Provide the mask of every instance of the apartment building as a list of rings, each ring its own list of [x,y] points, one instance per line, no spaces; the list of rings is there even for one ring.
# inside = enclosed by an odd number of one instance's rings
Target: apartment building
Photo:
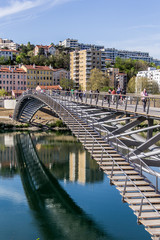
[[[9,59],[9,57],[12,61],[13,60],[13,56],[14,54],[17,55],[18,53],[19,52],[15,50],[1,49],[0,50],[0,57],[4,57],[4,59]]]
[[[53,55],[55,55],[56,50],[54,46],[52,45],[46,46],[48,45],[42,46],[44,45],[36,45],[34,49],[34,51],[33,51],[35,56],[39,54],[40,53],[46,56],[48,56],[48,54]]]
[[[115,62],[117,56],[118,57],[125,59],[139,60],[143,60],[147,62],[152,62],[153,58],[149,56],[149,53],[148,52],[132,51],[122,50],[118,50],[114,48],[105,48],[106,58],[111,59],[112,62]]]
[[[142,90],[141,78],[147,78],[148,80],[149,85],[149,89],[146,90],[149,92],[153,91],[152,90],[152,87],[153,81],[157,83],[160,91],[160,69],[156,70],[156,68],[149,67],[147,71],[139,71],[136,76],[135,87],[135,91],[136,93],[140,93],[143,89]]]
[[[119,68],[106,68],[105,73],[106,77],[107,75],[109,79],[109,86],[113,88],[116,87],[117,77],[117,76],[119,73]]]
[[[13,40],[5,39],[0,38],[0,48],[6,48],[14,50],[17,50],[19,46],[19,44],[13,42]]]
[[[7,66],[3,67],[0,67],[0,89],[4,89],[8,92],[11,92],[13,90],[26,90],[26,73],[23,69],[15,67]]]
[[[118,86],[119,85],[121,89],[122,89],[126,90],[127,86],[127,74],[123,73],[121,73],[119,72],[119,68],[106,68],[105,73],[106,77],[107,75],[110,81],[109,82],[109,86],[113,88],[117,88]]]
[[[26,72],[27,84],[27,88],[32,88],[30,89],[36,88],[37,85],[42,86],[51,86],[58,85],[60,84],[60,80],[65,78],[68,79],[69,79],[70,75],[69,71],[68,71],[64,69],[54,69],[50,66],[37,66],[34,64],[32,65],[22,65],[21,68]]]
[[[60,85],[60,80],[63,79],[70,79],[70,72],[64,69],[53,69],[53,85]]]
[[[65,39],[64,41],[59,41],[59,46],[64,46],[66,48],[71,48],[75,49],[78,48],[78,40],[74,39],[67,38],[69,39]]]
[[[85,50],[93,48],[93,49],[97,50],[104,49],[104,46],[99,45],[89,44],[79,43],[78,40],[74,39],[72,39],[68,38],[68,39],[63,40],[65,41],[60,41],[59,44],[59,46],[63,46],[67,48],[67,47],[70,48],[74,49],[74,50],[78,49],[79,50]]]
[[[116,74],[115,88],[119,88],[117,87],[119,86],[121,90],[125,90],[126,92],[127,86],[127,74],[123,73],[120,73]]]
[[[22,65],[21,68],[26,72],[27,84],[27,88],[34,89],[32,88],[36,88],[37,85],[44,86],[49,86],[53,85],[53,72],[52,67],[44,66],[37,66],[34,64],[32,65]]]
[[[92,49],[88,50],[84,50],[76,51],[70,53],[70,78],[74,80],[77,88],[80,86],[81,86],[82,90],[86,90],[87,88],[87,83],[89,79],[91,71],[94,68],[100,69],[101,71],[105,72],[105,65],[106,67],[105,60],[105,54],[103,51],[99,51]]]

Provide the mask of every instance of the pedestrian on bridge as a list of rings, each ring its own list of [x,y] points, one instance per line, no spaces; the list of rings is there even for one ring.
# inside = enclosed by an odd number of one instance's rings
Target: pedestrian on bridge
[[[149,95],[148,94],[145,88],[144,89],[141,93],[141,98],[143,105],[143,110],[145,113],[146,108],[147,98],[145,97]]]

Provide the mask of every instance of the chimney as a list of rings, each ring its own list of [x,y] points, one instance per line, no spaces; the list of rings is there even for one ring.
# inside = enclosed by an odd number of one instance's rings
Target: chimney
[[[11,70],[11,66],[9,66],[9,70]]]
[[[19,68],[21,68],[21,64],[19,64]]]
[[[33,64],[33,68],[35,68],[35,64]]]
[[[52,67],[50,63],[49,68],[52,69],[54,68]]]

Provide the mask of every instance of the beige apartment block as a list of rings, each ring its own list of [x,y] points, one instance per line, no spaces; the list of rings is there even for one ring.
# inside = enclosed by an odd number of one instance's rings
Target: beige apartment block
[[[112,87],[116,87],[117,77],[117,76],[119,73],[119,68],[107,68],[105,72],[105,75],[109,77],[109,86]]]
[[[96,50],[94,49],[89,49],[91,50],[87,50],[75,51],[70,53],[70,76],[75,82],[77,87],[79,87],[79,85],[84,92],[87,88],[87,83],[90,77],[91,71],[91,70],[95,68],[99,69],[104,72],[106,64],[105,63],[105,52]]]

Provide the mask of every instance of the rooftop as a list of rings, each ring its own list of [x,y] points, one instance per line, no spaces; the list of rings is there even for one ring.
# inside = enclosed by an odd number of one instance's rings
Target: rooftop
[[[25,73],[25,72],[22,68],[10,67],[0,67],[0,72],[4,72],[13,73]]]

